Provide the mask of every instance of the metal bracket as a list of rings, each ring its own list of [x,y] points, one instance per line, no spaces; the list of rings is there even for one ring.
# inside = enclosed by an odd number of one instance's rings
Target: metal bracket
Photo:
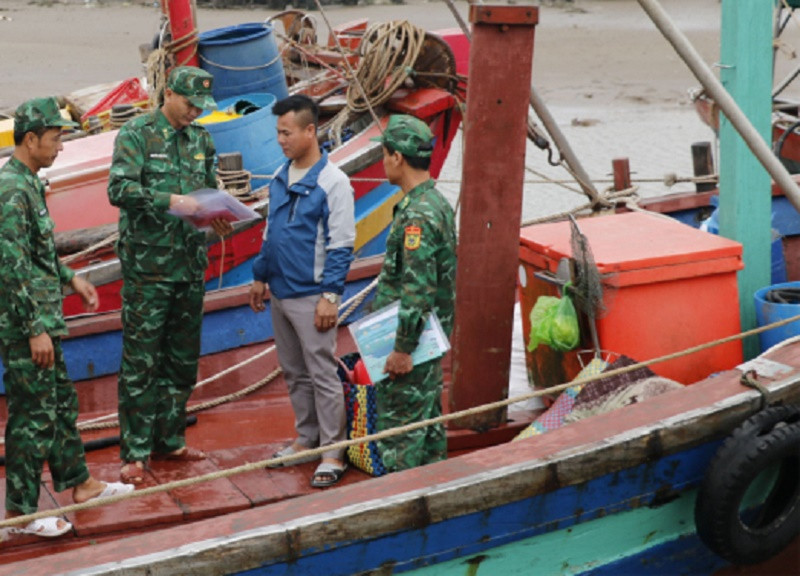
[[[572,260],[565,257],[559,260],[556,271],[555,273],[545,270],[535,272],[534,277],[550,284],[563,288],[566,283],[573,281],[574,275],[574,269]]]

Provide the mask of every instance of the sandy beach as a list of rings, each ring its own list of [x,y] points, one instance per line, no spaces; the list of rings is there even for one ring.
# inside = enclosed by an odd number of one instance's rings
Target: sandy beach
[[[545,2],[540,5],[540,22],[535,33],[534,75],[542,95],[561,104],[598,105],[611,102],[669,106],[683,98],[692,78],[634,0],[576,0],[572,2]],[[67,0],[60,2],[31,2],[27,0],[0,0],[0,51],[3,55],[3,81],[0,87],[0,111],[12,108],[25,99],[43,93],[65,93],[93,84],[113,81],[142,73],[138,45],[150,42],[158,30],[160,9],[157,4],[111,0]],[[352,6],[326,5],[325,14],[333,25],[364,17],[374,21],[405,19],[429,30],[458,26],[454,18],[442,0],[408,0],[402,5],[387,3]],[[719,4],[717,0],[664,0],[665,7],[708,62],[717,59],[719,39]],[[216,9],[200,6],[197,13],[197,28],[202,31],[248,22],[261,22],[276,12],[260,8]],[[459,13],[466,19],[469,5],[462,0],[455,2]],[[319,11],[312,13],[323,31],[326,25]]]
[[[669,189],[661,183],[666,173],[691,176],[691,142],[714,139],[714,134],[697,119],[687,91],[699,84],[634,0],[542,0],[535,36],[533,82],[599,189],[608,184],[612,158],[627,156],[643,197],[682,189],[680,185]],[[158,30],[161,11],[157,4],[103,0],[71,0],[49,3],[31,3],[26,0],[0,0],[0,49],[4,81],[0,85],[0,111],[9,111],[26,98],[48,94],[64,94],[95,84],[116,81],[143,73],[138,45],[150,42]],[[333,25],[364,17],[377,21],[404,19],[430,30],[458,27],[455,19],[443,0],[409,0],[400,5],[383,0],[367,5],[354,6],[326,5],[325,15]],[[720,3],[716,0],[661,0],[664,7],[709,65],[719,61]],[[525,192],[524,219],[535,218],[582,204],[586,199],[551,182],[542,185],[542,179],[564,180],[570,177],[562,170],[548,167],[545,154],[530,146],[528,154],[529,177]],[[215,9],[203,5],[197,10],[197,24],[200,32],[242,23],[263,21],[275,13],[257,5],[246,8]],[[441,178],[441,185],[451,197],[457,196],[461,167],[457,140]],[[783,57],[775,68],[777,79],[797,63]],[[459,13],[466,19],[469,5],[463,0],[455,1]],[[327,30],[321,13],[313,13],[322,34]],[[800,36],[794,23],[789,38]]]

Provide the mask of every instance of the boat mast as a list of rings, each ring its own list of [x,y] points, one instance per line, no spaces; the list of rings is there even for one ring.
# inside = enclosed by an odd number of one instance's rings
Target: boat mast
[[[738,282],[742,331],[757,327],[753,295],[756,291],[770,284],[771,256],[771,181],[769,175],[739,136],[726,115],[720,117],[719,200],[719,231],[721,235],[739,241],[743,246],[743,259],[745,267],[738,275]],[[765,142],[771,142],[772,91],[774,54],[773,45],[773,24],[774,2],[770,0],[739,2],[724,0],[722,4],[721,27],[721,51],[720,80]],[[743,341],[744,358],[748,359],[759,355],[759,342],[755,336]]]
[[[473,26],[465,123],[456,291],[456,321],[453,339],[453,373],[450,394],[450,410],[459,411],[507,398],[516,283],[519,264],[519,232],[522,210],[522,189],[524,176],[528,109],[533,52],[534,28],[538,21],[538,7],[471,4],[469,18]],[[458,420],[457,426],[485,431],[506,421],[506,409],[502,408]]]

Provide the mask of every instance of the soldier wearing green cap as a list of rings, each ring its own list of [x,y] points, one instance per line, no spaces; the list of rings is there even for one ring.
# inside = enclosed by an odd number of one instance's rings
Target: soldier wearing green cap
[[[399,319],[394,348],[387,359],[384,370],[390,377],[376,384],[378,427],[381,431],[441,415],[442,372],[440,359],[413,366],[411,354],[417,346],[428,314],[435,311],[447,335],[453,328],[455,297],[456,245],[454,213],[452,207],[436,188],[429,171],[434,142],[430,128],[419,119],[404,114],[391,117],[381,137],[373,139],[382,143],[384,168],[389,181],[402,189],[404,195],[395,208],[393,221],[387,240],[385,258],[373,307],[379,308],[400,300]],[[445,459],[447,446],[444,427],[439,424],[378,441],[381,458],[388,471],[397,471]]]
[[[78,126],[75,122],[62,118],[55,98],[36,98],[21,104],[14,115],[14,153],[0,171],[0,270],[4,279],[0,284],[0,357],[5,368],[4,381],[8,411],[5,438],[6,474],[5,518],[34,513],[38,507],[43,466],[47,461],[57,492],[72,488],[73,501],[79,502],[129,491],[134,487],[95,480],[88,471],[82,442],[77,428],[78,400],[74,385],[68,377],[60,340],[68,332],[62,313],[62,286],[70,286],[82,299],[88,312],[97,309],[98,299],[95,287],[58,261],[53,233],[54,225],[45,202],[45,189],[37,174],[40,169],[51,166],[62,148],[62,128]],[[70,530],[71,524],[60,518],[48,517],[32,521],[23,527],[12,527],[10,531],[46,537],[60,536]]]
[[[110,203],[120,208],[118,250],[124,281],[122,292],[123,354],[118,381],[121,440],[122,480],[134,483],[142,483],[148,458],[190,461],[206,458],[204,452],[185,446],[186,405],[196,382],[204,290],[204,273],[207,266],[205,234],[166,211],[190,214],[198,209],[198,203],[188,194],[198,189],[217,187],[214,167],[215,149],[210,134],[194,121],[204,109],[217,108],[211,94],[213,77],[197,67],[175,67],[168,76],[163,105],[158,109],[130,120],[121,128],[115,142],[108,187]],[[231,231],[230,223],[218,218],[212,224],[217,234],[224,235]]]

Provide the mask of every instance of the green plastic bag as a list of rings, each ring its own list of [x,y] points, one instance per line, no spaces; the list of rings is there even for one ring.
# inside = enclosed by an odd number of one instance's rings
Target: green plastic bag
[[[567,351],[576,347],[580,339],[580,335],[577,314],[570,298],[566,293],[567,283],[561,298],[549,296],[540,296],[531,311],[530,316],[531,327],[528,346],[528,351],[534,351],[540,343],[547,345],[557,351]]]

